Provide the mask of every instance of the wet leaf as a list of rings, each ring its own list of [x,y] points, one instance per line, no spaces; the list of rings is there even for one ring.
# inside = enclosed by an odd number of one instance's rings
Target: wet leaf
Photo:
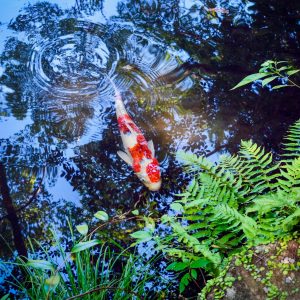
[[[33,260],[29,259],[26,264],[27,266],[32,267],[38,269],[46,270],[50,270],[54,271],[54,267],[53,264],[45,260]]]
[[[96,239],[93,240],[92,240],[85,242],[80,242],[74,246],[71,250],[71,253],[77,253],[89,248],[90,248],[98,244],[100,244],[100,240]]]
[[[108,221],[109,218],[107,213],[103,211],[99,211],[95,213],[94,216],[99,219],[103,221]]]
[[[8,299],[10,295],[8,294],[7,294],[3,296],[0,300],[7,300]]]
[[[258,73],[252,74],[248,76],[247,76],[235,86],[230,90],[233,90],[239,87],[243,86],[247,84],[255,81],[262,78],[267,76],[271,74],[271,73],[267,72],[269,73]]]
[[[88,225],[86,223],[82,223],[84,224],[78,225],[77,224],[76,228],[80,234],[85,235],[87,234],[88,230]]]

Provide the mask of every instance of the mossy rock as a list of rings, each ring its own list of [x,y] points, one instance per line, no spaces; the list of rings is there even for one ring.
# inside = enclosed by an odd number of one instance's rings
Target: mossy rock
[[[213,300],[217,299],[238,300],[256,300],[275,299],[300,300],[300,251],[299,247],[300,243],[300,238],[295,239],[287,238],[285,240],[265,245],[256,246],[247,250],[243,250],[240,254],[233,256],[227,267],[220,276],[209,281],[198,298],[200,300]]]

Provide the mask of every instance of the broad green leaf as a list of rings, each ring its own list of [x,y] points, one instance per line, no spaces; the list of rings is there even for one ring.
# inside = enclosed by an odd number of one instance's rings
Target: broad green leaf
[[[131,213],[134,215],[139,215],[139,210],[135,209],[137,210],[133,210]]]
[[[191,277],[189,273],[186,274],[181,278],[179,286],[180,293],[182,293],[185,289],[191,279]]]
[[[96,239],[93,240],[92,240],[85,242],[80,242],[74,246],[71,250],[71,253],[77,253],[89,248],[90,248],[98,244],[100,244],[100,240]]]
[[[201,258],[195,261],[190,264],[190,268],[205,268],[208,263],[209,265],[210,261],[208,259],[204,258]]]
[[[269,83],[279,77],[277,76],[271,76],[273,77],[269,77],[265,79],[262,81],[262,85],[263,87]]]
[[[252,74],[248,76],[247,76],[235,86],[230,90],[233,90],[239,87],[243,86],[247,84],[255,81],[262,78],[267,76],[272,74],[268,72],[269,73],[258,73]]]
[[[290,76],[299,72],[300,70],[300,69],[296,69],[298,70],[291,70],[286,72],[288,76]]]
[[[161,217],[161,221],[162,223],[166,223],[170,221],[171,219],[171,217],[165,214],[166,215],[164,215]]]
[[[193,270],[192,268],[191,273],[192,278],[197,279],[197,272],[194,268]]]
[[[284,66],[278,69],[279,72],[285,70],[289,69],[291,67],[289,66]]]
[[[60,281],[60,276],[58,275],[54,275],[50,277],[45,280],[45,283],[47,286],[54,287],[58,285]]]
[[[99,219],[103,221],[108,221],[109,218],[106,212],[102,211],[99,211],[95,213],[94,216]]]
[[[271,88],[274,89],[272,90],[286,87],[289,85],[277,85]]]
[[[132,237],[139,240],[139,242],[145,242],[150,240],[151,238],[152,240],[152,235],[147,231],[139,231],[135,232],[129,235]]]
[[[270,64],[274,64],[275,62],[276,61],[268,60],[261,64],[262,68],[263,67],[269,66]]]
[[[26,263],[27,266],[32,267],[37,269],[48,270],[54,271],[54,267],[53,264],[45,260],[34,260],[28,259],[28,261]]]
[[[82,223],[84,224],[78,225],[77,224],[76,228],[80,234],[85,235],[88,233],[88,225],[86,223]]]
[[[8,294],[4,295],[3,298],[2,296],[0,300],[7,300],[8,299],[10,295]]]
[[[267,67],[264,67],[259,69],[259,73],[263,73],[267,72],[268,67],[267,69]]]
[[[181,271],[187,268],[189,264],[188,263],[180,262],[174,262],[170,264],[166,269],[168,271]]]
[[[171,209],[175,210],[176,211],[183,211],[183,206],[179,203],[175,203],[177,202],[173,203],[170,205]]]

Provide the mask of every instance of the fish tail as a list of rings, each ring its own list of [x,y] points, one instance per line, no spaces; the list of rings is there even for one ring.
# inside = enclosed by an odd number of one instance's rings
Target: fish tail
[[[119,90],[115,84],[115,83],[109,76],[108,78],[112,85],[114,90],[115,96],[115,103],[116,113],[119,118],[120,115],[124,115],[128,113],[127,112],[124,105],[121,94]]]

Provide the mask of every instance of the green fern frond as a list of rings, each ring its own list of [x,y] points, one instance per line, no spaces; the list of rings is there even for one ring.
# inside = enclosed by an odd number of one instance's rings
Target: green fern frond
[[[182,151],[179,151],[176,156],[177,160],[182,161],[187,170],[191,172],[196,171],[203,170],[210,171],[213,167],[214,169],[214,164],[212,163],[204,157],[202,156],[198,157],[197,155],[191,153],[187,153]]]
[[[172,233],[167,237],[165,246],[162,241],[160,246],[167,254],[183,260],[194,260],[200,257],[212,261],[208,270],[220,268],[223,258],[242,248],[245,242],[250,242],[255,244],[269,242],[299,227],[300,215],[300,120],[290,127],[284,147],[286,152],[285,159],[275,163],[271,153],[251,141],[242,141],[240,150],[237,155],[226,155],[221,157],[218,164],[214,164],[204,157],[199,157],[193,154],[181,152],[176,157],[184,162],[184,167],[193,172],[193,179],[175,203],[180,209],[180,215],[169,216],[167,221],[172,229]]]
[[[287,212],[287,213],[292,209],[293,211],[296,207],[297,201],[295,196],[293,196],[295,191],[291,193],[286,193],[285,191],[279,190],[275,193],[267,194],[259,197],[254,200],[252,205],[246,210],[246,214],[257,212],[259,215],[266,214],[273,211],[278,211],[283,210]]]
[[[227,204],[219,204],[215,209],[215,216],[216,220],[221,220],[225,221],[230,224],[232,225],[228,227],[228,229],[237,230],[235,231],[243,230],[243,231],[245,235],[248,239],[251,239],[255,237],[257,233],[257,225],[254,219],[240,213],[238,210],[228,206]]]
[[[300,207],[298,207],[295,211],[286,218],[282,223],[283,226],[286,231],[290,231],[294,226],[300,224]]]
[[[279,187],[287,192],[289,192],[291,188],[300,187],[300,157],[299,157],[285,163],[285,164],[281,166],[280,171],[280,175],[282,176],[277,178],[279,184],[278,185]]]
[[[283,143],[283,148],[284,152],[283,156],[287,159],[291,159],[295,157],[299,157],[300,155],[300,119],[297,121],[289,128],[287,136],[285,138],[285,143]]]
[[[261,194],[267,191],[271,191],[277,187],[274,183],[274,176],[276,179],[277,175],[273,173],[278,169],[278,165],[273,165],[273,159],[271,153],[266,153],[264,149],[251,141],[241,141],[241,148],[239,152],[241,157],[244,161],[244,165],[243,172],[244,176],[252,186],[252,194]]]

